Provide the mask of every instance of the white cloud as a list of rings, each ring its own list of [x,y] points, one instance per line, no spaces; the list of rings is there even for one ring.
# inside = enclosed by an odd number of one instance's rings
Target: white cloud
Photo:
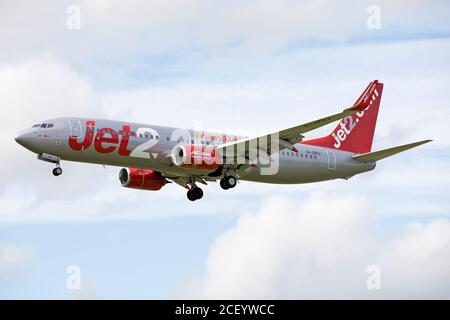
[[[31,260],[32,256],[32,249],[28,246],[21,246],[10,244],[6,244],[2,243],[4,244],[0,244],[0,280],[8,281],[8,280],[20,278]]]
[[[240,216],[236,225],[220,235],[210,249],[204,276],[181,287],[177,295],[184,297],[205,298],[402,298],[448,298],[450,283],[450,220],[440,219],[424,224],[409,224],[389,238],[378,234],[376,217],[367,198],[349,193],[316,193],[311,194],[307,201],[300,203],[284,197],[269,198],[256,213],[245,213]],[[367,290],[366,283],[368,276],[366,269],[372,265],[378,265],[381,269],[381,290]]]
[[[441,298],[448,299],[450,295],[450,223],[448,219],[436,219],[426,224],[414,223],[410,223],[401,235],[392,241],[384,244],[385,247],[380,259],[384,274],[383,279],[383,285],[389,297],[398,298]]]
[[[6,63],[0,64],[0,93],[2,97],[2,105],[10,120],[4,123],[1,128],[3,131],[22,130],[26,126],[39,119],[69,115],[78,116],[88,113],[101,114],[101,106],[91,87],[89,78],[81,75],[53,56],[49,55],[28,59],[19,63]]]
[[[80,75],[62,62],[49,56],[30,59],[21,63],[7,64],[0,64],[0,96],[2,97],[1,110],[4,116],[0,130],[0,146],[2,153],[7,156],[0,169],[0,174],[8,181],[29,181],[30,178],[39,176],[38,171],[42,164],[34,160],[32,154],[17,144],[14,140],[15,135],[40,120],[63,116],[101,116],[103,112],[99,98],[93,91],[89,83],[89,79]],[[48,180],[42,179],[41,190]],[[0,190],[10,185],[3,184]]]
[[[171,52],[204,50],[219,55],[237,54],[265,55],[299,42],[321,43],[325,42],[338,43],[356,38],[365,39],[403,35],[444,34],[449,31],[447,18],[450,7],[446,1],[394,1],[380,0],[375,3],[381,8],[381,30],[375,32],[366,29],[367,7],[374,4],[371,0],[354,2],[349,0],[340,2],[311,0],[299,1],[294,0],[234,1],[174,0],[169,2],[161,0],[146,1],[135,0],[124,3],[107,0],[74,2],[81,7],[81,31],[71,31],[66,28],[67,8],[71,3],[56,1],[45,1],[35,5],[25,1],[16,1],[0,11],[1,28],[0,33],[1,57],[10,60],[25,58],[28,53],[39,54],[51,51],[80,63],[86,58],[95,60],[127,57],[131,54],[149,54]],[[42,41],[42,35],[46,35],[51,41]]]

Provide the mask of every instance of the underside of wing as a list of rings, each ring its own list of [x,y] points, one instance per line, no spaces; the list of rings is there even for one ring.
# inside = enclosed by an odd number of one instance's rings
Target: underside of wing
[[[192,175],[180,176],[173,176],[167,175],[163,173],[163,174],[168,180],[173,182],[179,185],[184,188],[189,189],[189,185],[193,182],[192,178],[193,176]],[[195,181],[205,185],[207,185],[207,181],[214,182],[218,179],[217,178],[205,176],[195,176]]]

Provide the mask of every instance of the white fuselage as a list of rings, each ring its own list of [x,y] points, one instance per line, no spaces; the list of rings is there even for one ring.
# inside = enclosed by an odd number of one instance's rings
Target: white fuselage
[[[171,154],[175,146],[186,144],[203,145],[211,148],[226,142],[238,140],[243,137],[143,124],[97,119],[75,118],[58,118],[44,121],[43,124],[53,124],[48,128],[39,126],[28,129],[16,137],[17,141],[30,150],[40,155],[47,154],[56,156],[63,160],[135,168],[149,169],[161,172],[167,177],[198,176],[204,176],[208,173],[201,170],[176,166],[172,161]],[[267,183],[290,184],[315,182],[339,178],[347,178],[359,173],[365,172],[375,168],[375,162],[364,163],[353,160],[354,153],[299,143],[295,145],[296,152],[286,149],[272,155],[270,164],[262,165],[242,166],[237,173],[240,180],[244,180]]]

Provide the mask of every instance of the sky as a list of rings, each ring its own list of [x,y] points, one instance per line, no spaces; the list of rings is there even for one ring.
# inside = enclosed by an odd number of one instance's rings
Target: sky
[[[257,0],[245,1],[140,1],[1,1],[0,6],[0,106],[4,119],[0,131],[2,156],[0,195],[0,299],[176,299],[180,298],[333,299],[450,298],[450,140],[446,121],[450,116],[448,85],[450,78],[450,3],[446,1],[331,1]],[[379,162],[375,170],[349,179],[302,185],[271,185],[242,182],[232,190],[224,191],[214,182],[205,187],[202,201],[187,202],[185,190],[172,183],[156,193],[122,188],[118,179],[119,168],[77,163],[63,162],[64,175],[56,178],[51,173],[53,167],[19,145],[13,139],[16,133],[43,119],[64,116],[85,116],[249,135],[255,132],[271,132],[335,113],[352,104],[368,83],[376,78],[385,83],[373,148],[377,150],[424,139],[434,139],[431,143]],[[335,124],[308,133],[307,138],[319,137],[331,131]],[[79,286],[70,286],[75,275]]]

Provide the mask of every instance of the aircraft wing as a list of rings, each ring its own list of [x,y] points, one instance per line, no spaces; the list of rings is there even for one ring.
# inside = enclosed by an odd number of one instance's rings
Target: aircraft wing
[[[261,155],[261,151],[268,156],[281,150],[288,148],[296,151],[293,145],[303,140],[303,134],[341,119],[363,110],[368,107],[374,93],[378,80],[375,80],[370,83],[357,100],[352,107],[344,109],[342,112],[289,128],[276,132],[262,136],[244,139],[224,144],[217,147],[218,151],[222,153],[223,157],[227,158],[231,156],[235,158],[242,157],[251,161],[257,159],[257,154]]]

